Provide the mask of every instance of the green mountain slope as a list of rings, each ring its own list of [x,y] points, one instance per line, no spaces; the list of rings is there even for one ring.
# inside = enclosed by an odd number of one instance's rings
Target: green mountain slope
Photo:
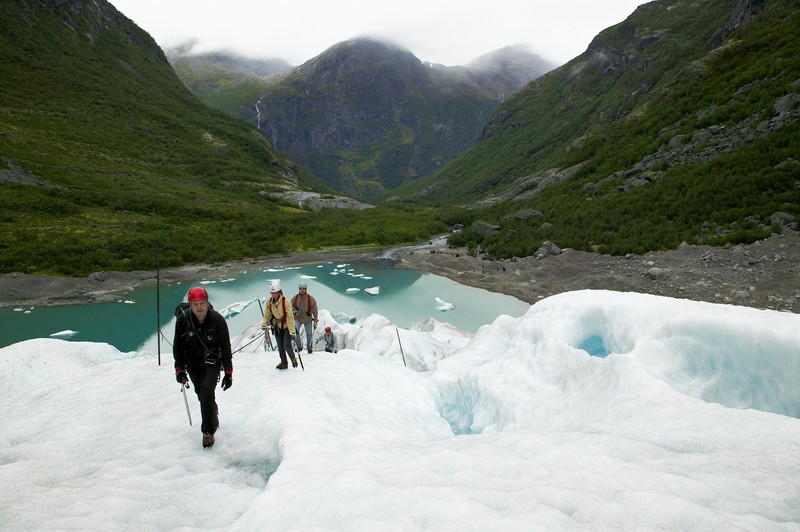
[[[689,2],[678,1],[644,3],[625,22],[601,32],[585,53],[534,82],[498,108],[480,138],[467,152],[433,175],[393,191],[394,199],[437,205],[468,204],[475,208],[453,214],[452,220],[467,224],[479,219],[500,226],[491,236],[468,229],[454,240],[482,246],[499,256],[530,255],[547,239],[565,247],[621,253],[671,248],[683,241],[719,244],[757,239],[783,227],[790,228],[792,217],[800,216],[800,95],[800,12],[796,1]]]
[[[253,127],[204,106],[179,80],[154,40],[104,0],[29,1],[8,0],[0,7],[0,178],[0,271],[82,274],[100,270],[127,270],[154,267],[156,246],[160,241],[162,266],[193,262],[207,262],[298,249],[347,244],[385,244],[422,238],[442,227],[425,216],[399,209],[371,209],[361,212],[310,213],[278,201],[270,193],[296,188],[324,191],[329,189],[276,150],[272,143]],[[378,220],[393,222],[384,228]]]
[[[221,53],[193,54],[191,48],[185,47],[167,51],[167,56],[177,75],[192,92],[209,107],[244,120],[253,125],[257,124],[258,115],[256,105],[267,86],[266,79],[273,75],[291,69],[291,65],[283,60],[263,60],[247,58],[229,53]]]

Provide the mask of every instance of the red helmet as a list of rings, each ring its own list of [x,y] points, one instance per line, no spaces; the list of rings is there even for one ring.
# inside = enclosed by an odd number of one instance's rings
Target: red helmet
[[[190,302],[198,300],[207,300],[209,299],[207,291],[201,287],[194,287],[189,290],[188,295],[188,301]]]
[[[332,327],[328,326],[325,328],[325,332],[327,333],[331,333],[331,328]]]

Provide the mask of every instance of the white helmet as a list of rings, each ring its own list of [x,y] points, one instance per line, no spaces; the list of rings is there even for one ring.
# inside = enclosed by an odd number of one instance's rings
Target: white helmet
[[[301,281],[298,286],[298,288],[307,288],[307,283],[305,281]]]
[[[269,284],[269,289],[270,293],[273,293],[281,291],[281,287],[280,280],[274,279],[276,280],[271,280]]]

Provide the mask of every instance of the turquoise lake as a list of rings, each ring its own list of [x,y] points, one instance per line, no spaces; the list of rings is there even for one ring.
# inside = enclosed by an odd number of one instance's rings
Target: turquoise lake
[[[472,333],[502,314],[519,317],[531,306],[516,298],[462,285],[443,277],[419,271],[393,269],[391,259],[371,259],[352,263],[325,263],[283,268],[242,270],[224,278],[199,278],[192,282],[166,284],[162,280],[157,291],[155,285],[135,289],[114,303],[53,307],[8,307],[0,309],[0,348],[26,339],[54,337],[74,341],[106,342],[122,351],[158,351],[157,328],[159,324],[162,330],[161,352],[171,354],[175,307],[185,298],[190,287],[200,285],[206,288],[214,308],[220,310],[231,304],[267,297],[267,283],[273,279],[279,279],[288,298],[294,295],[301,280],[307,282],[309,293],[315,297],[319,307],[337,316],[360,319],[375,313],[385,316],[397,326],[407,328],[426,318],[433,318]],[[254,301],[239,314],[231,317],[228,322],[232,339],[262,318],[258,301]],[[376,289],[378,293],[371,296],[365,289]],[[157,294],[160,303],[157,313]],[[452,306],[450,310],[439,309]]]

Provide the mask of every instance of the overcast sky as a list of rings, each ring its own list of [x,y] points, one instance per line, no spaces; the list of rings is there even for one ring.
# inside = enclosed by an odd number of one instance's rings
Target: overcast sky
[[[309,0],[302,2],[244,0],[110,0],[115,7],[151,35],[163,49],[167,49],[194,39],[198,41],[197,51],[227,50],[251,57],[284,59],[293,65],[299,65],[337,43],[359,36],[379,37],[407,48],[421,60],[452,66],[465,64],[484,54],[508,45],[527,43],[543,58],[561,64],[582,53],[600,31],[622,21],[646,0],[458,0],[407,0],[401,3],[372,0]]]

